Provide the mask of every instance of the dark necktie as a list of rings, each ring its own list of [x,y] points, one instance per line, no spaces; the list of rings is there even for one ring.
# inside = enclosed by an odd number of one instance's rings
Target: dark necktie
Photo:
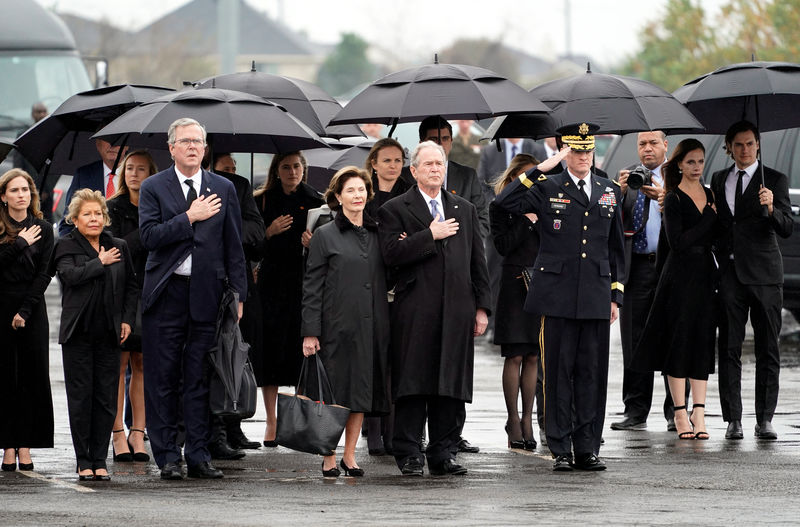
[[[516,144],[513,144],[511,150],[511,161],[516,156],[518,151],[517,148]]]
[[[584,205],[588,205],[588,201],[589,201],[584,190],[586,183],[583,179],[579,180],[578,185],[582,200]]]
[[[194,188],[192,180],[187,178],[184,182],[189,188],[186,198],[187,204],[187,208],[189,208],[194,200],[197,198],[197,194]]]
[[[743,178],[746,173],[747,172],[743,170],[739,170],[735,193],[734,214],[741,212],[740,210],[740,206],[742,202],[743,182]]]
[[[646,197],[644,193],[639,191],[633,210],[633,227],[635,233],[633,239],[633,252],[639,254],[643,254],[647,252],[647,240],[646,231],[643,224],[644,208],[646,201]]]

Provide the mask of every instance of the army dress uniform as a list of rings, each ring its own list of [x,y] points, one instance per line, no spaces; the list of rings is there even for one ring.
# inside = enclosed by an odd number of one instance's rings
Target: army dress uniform
[[[616,279],[624,274],[624,239],[620,206],[621,196],[618,184],[592,173],[584,179],[591,189],[591,198],[575,185],[567,170],[549,177],[533,169],[508,185],[497,198],[496,204],[512,213],[535,212],[539,218],[540,249],[531,274],[531,282],[524,309],[543,317],[540,334],[545,394],[545,427],[548,446],[555,457],[566,456],[571,460],[573,449],[577,459],[598,454],[605,414],[609,348],[611,301],[621,305],[624,288]]]

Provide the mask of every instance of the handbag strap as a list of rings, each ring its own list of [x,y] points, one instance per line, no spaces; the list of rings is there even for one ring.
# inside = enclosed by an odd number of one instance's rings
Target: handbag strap
[[[329,391],[330,395],[330,404],[337,405],[335,398],[332,386],[327,375],[324,365],[320,358],[318,353],[314,355],[316,357],[317,375],[319,391],[320,401],[324,403],[324,398],[322,388],[322,380]]]

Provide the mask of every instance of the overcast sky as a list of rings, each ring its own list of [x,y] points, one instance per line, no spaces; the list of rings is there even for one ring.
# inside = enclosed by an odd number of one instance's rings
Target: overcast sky
[[[663,16],[665,0],[634,1],[626,0],[470,0],[432,2],[428,0],[404,0],[400,2],[380,0],[241,0],[276,18],[283,7],[284,22],[292,29],[305,32],[314,42],[337,43],[341,32],[356,32],[370,42],[381,42],[388,48],[418,55],[428,55],[446,46],[458,37],[477,37],[500,38],[506,43],[546,59],[552,59],[566,52],[565,23],[566,4],[571,5],[572,53],[590,55],[595,60],[607,65],[617,64],[637,49],[637,32],[648,22]],[[44,6],[94,19],[105,18],[119,26],[138,29],[185,4],[189,0],[37,0]],[[725,0],[703,0],[709,16],[715,16]]]

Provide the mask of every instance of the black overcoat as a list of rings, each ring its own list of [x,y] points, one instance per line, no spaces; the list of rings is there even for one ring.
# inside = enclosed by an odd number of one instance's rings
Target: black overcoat
[[[385,275],[378,239],[377,226],[368,215],[364,215],[364,230],[360,235],[344,214],[338,213],[333,221],[318,228],[312,236],[303,284],[302,336],[318,336],[320,343],[320,355],[332,385],[337,403],[349,407],[353,412],[388,413],[389,408],[386,382],[390,327]]]
[[[418,187],[414,185],[408,192],[387,202],[379,211],[379,228],[382,253],[386,265],[395,268],[397,281],[391,317],[392,342],[390,347],[393,398],[415,395],[439,395],[470,402],[472,397],[474,350],[473,335],[477,307],[490,312],[491,298],[478,214],[472,204],[459,196],[445,192],[441,192],[445,218],[455,218],[459,225],[457,234],[443,240],[434,241],[429,226],[433,219]],[[403,232],[408,236],[400,239]]]

